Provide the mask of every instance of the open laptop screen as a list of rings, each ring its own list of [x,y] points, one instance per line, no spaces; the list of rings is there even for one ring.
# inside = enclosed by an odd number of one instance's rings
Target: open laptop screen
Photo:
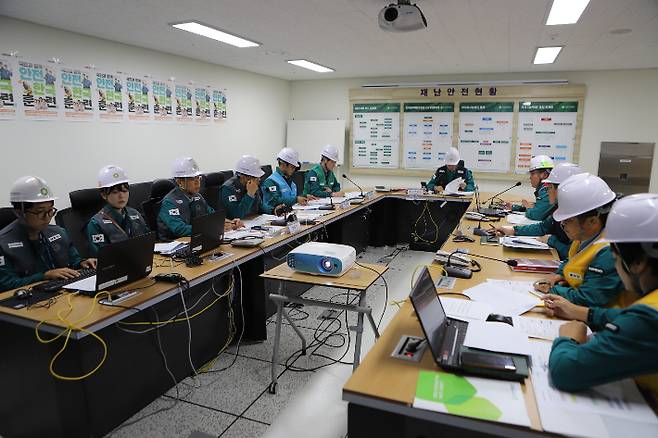
[[[205,252],[213,249],[219,247],[223,238],[225,217],[225,211],[220,210],[203,216],[199,216],[192,219],[192,230],[190,244],[191,252],[196,253]]]
[[[412,290],[410,298],[417,315],[426,338],[433,355],[436,361],[440,356],[441,346],[447,321],[446,315],[436,291],[434,284],[426,267],[423,267],[421,273]]]

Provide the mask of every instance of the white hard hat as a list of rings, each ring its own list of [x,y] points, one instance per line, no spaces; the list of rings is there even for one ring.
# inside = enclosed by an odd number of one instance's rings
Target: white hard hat
[[[446,165],[456,165],[459,163],[460,159],[460,154],[457,148],[451,147],[448,151],[446,155],[445,160]]]
[[[339,155],[337,147],[331,144],[326,144],[328,145],[325,145],[322,151],[322,156],[336,162],[338,161]]]
[[[28,202],[35,203],[53,201],[57,199],[51,190],[46,181],[41,178],[34,176],[23,176],[15,181],[12,186],[10,192],[10,202]]]
[[[586,173],[581,173],[567,178],[564,182],[559,185],[557,197],[558,207],[553,214],[553,218],[557,221],[560,222],[604,206],[615,200],[616,195],[605,182],[600,177]]]
[[[293,148],[285,147],[277,154],[277,158],[289,164],[293,165],[297,167],[301,167],[301,164],[299,162],[299,155]]]
[[[543,182],[555,184],[559,185],[571,176],[585,172],[579,167],[579,166],[573,163],[566,162],[556,165],[551,171],[549,177],[543,180]]]
[[[174,160],[172,164],[171,170],[171,174],[173,178],[195,177],[201,175],[201,170],[200,172],[199,167],[194,159],[190,157],[182,157]]]
[[[256,158],[252,156],[248,155],[243,155],[237,162],[235,168],[235,172],[246,175],[259,178],[264,175],[264,171],[261,168],[260,161]]]
[[[554,166],[552,159],[546,155],[539,155],[532,157],[529,170],[531,172],[535,170],[542,169],[552,169]]]
[[[112,187],[116,185],[130,183],[126,175],[124,170],[120,167],[113,165],[109,165],[104,167],[99,171],[98,178],[98,188],[107,188]]]
[[[644,250],[653,258],[658,258],[658,194],[643,193],[626,196],[614,203],[607,219],[605,237],[602,241],[621,243],[641,243]]]

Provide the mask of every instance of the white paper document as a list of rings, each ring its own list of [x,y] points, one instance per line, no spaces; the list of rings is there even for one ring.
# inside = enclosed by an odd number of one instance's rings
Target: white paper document
[[[185,242],[175,241],[164,243],[156,243],[154,249],[154,253],[159,253],[165,255],[169,255],[174,253],[179,250],[189,245]]]
[[[524,355],[530,355],[531,351],[528,338],[522,331],[506,323],[499,322],[469,321],[465,339],[463,344],[468,347],[497,352],[504,353]]]
[[[503,246],[513,248],[529,249],[544,250],[550,250],[550,246],[543,242],[535,238],[530,237],[510,236],[504,236],[500,238],[500,242]]]
[[[263,214],[250,219],[244,219],[241,221],[245,224],[245,228],[250,228],[254,226],[259,226],[264,225],[270,221],[279,218],[274,215]]]
[[[502,314],[506,316],[517,316],[522,314],[536,306],[542,303],[538,298],[528,293],[520,293],[489,282],[483,282],[462,292],[473,300],[479,302],[487,303],[494,309],[494,313]]]
[[[474,320],[485,321],[489,314],[493,313],[491,306],[486,303],[469,300],[454,298],[450,298],[440,297],[440,299],[446,314],[452,318],[469,321]]]
[[[67,285],[63,286],[63,289],[71,290],[88,291],[96,291],[96,281],[97,277],[95,274],[94,276],[88,277],[78,281],[71,283]]]
[[[532,317],[515,316],[512,317],[514,326],[524,332],[528,336],[532,338],[542,339],[551,341],[558,337],[560,327],[569,321],[553,319],[538,318]],[[593,334],[589,328],[587,330],[588,335]]]
[[[639,392],[634,382],[630,379],[597,386],[589,390],[575,393],[562,392],[552,387],[548,370],[548,359],[550,355],[551,343],[540,341],[531,341],[532,359],[531,378],[542,426],[546,431],[574,436],[591,438],[624,436],[636,438],[655,437],[658,430],[658,420]]]
[[[512,225],[526,225],[538,223],[541,221],[532,220],[526,217],[524,214],[511,213],[506,216],[506,218],[507,222]]]

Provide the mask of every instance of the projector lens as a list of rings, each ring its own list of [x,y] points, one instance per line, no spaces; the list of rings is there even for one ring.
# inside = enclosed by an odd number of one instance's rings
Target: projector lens
[[[332,267],[332,265],[331,260],[327,259],[323,259],[321,262],[322,268],[326,271],[331,271]]]
[[[386,9],[384,13],[384,17],[386,21],[391,22],[397,19],[398,15],[398,9],[394,7],[390,7]]]

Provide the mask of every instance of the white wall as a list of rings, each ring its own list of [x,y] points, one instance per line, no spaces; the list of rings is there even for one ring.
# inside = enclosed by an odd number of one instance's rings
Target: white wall
[[[297,119],[347,119],[349,115],[349,88],[357,88],[366,83],[435,82],[461,80],[500,80],[561,78],[587,86],[581,144],[580,163],[587,171],[597,173],[600,145],[602,141],[658,142],[658,69],[646,70],[536,73],[499,74],[374,78],[308,81],[293,81],[291,87],[291,117]],[[395,186],[418,186],[419,178],[356,175],[357,180],[365,185],[384,184]],[[479,180],[478,183],[483,191],[501,190],[510,185],[506,182]],[[650,190],[658,193],[658,156],[653,164]],[[526,183],[523,191],[516,189],[515,193],[529,196],[532,192]]]
[[[23,58],[43,61],[55,57],[72,66],[94,65],[127,72],[146,73],[164,78],[173,76],[180,80],[193,80],[198,84],[215,84],[226,88],[229,94],[228,120],[218,126],[183,126],[155,124],[47,121],[0,121],[0,133],[2,153],[0,177],[0,206],[8,205],[8,194],[11,183],[21,175],[34,174],[46,179],[60,199],[57,203],[58,208],[69,206],[68,192],[74,189],[95,186],[97,172],[102,166],[112,163],[124,167],[133,181],[140,181],[169,176],[170,162],[174,157],[188,155],[194,156],[203,171],[232,169],[237,158],[244,153],[255,155],[265,164],[272,164],[276,152],[285,144],[285,127],[289,112],[290,82],[283,80],[90,37],[0,16],[0,52],[18,51]]]

